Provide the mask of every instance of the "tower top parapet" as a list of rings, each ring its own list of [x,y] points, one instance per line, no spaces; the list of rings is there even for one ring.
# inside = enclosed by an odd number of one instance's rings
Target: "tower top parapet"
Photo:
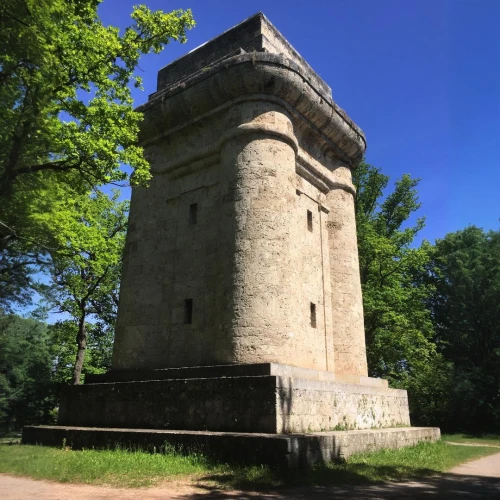
[[[194,49],[161,69],[158,74],[157,92],[215,63],[236,55],[247,53],[257,52],[282,55],[293,61],[301,70],[325,96],[331,97],[331,89],[292,46],[286,39],[275,27],[262,12],[258,12],[240,23]]]

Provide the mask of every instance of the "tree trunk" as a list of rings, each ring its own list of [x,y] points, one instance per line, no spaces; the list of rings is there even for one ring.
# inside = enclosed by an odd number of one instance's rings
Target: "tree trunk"
[[[79,325],[77,337],[77,352],[73,374],[72,380],[72,384],[79,385],[80,383],[81,374],[83,365],[86,347],[85,311],[83,309],[79,321]]]

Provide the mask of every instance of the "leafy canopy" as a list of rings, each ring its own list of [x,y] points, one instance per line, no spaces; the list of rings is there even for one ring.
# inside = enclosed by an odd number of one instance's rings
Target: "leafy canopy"
[[[52,357],[53,369],[52,383],[63,384],[71,383],[73,377],[75,361],[78,347],[75,341],[78,334],[78,323],[73,320],[64,320],[48,326],[49,342]],[[86,323],[87,342],[84,365],[82,369],[82,375],[104,373],[110,369],[113,343],[113,328],[101,321],[95,323]]]
[[[450,368],[437,351],[433,341],[434,327],[427,305],[434,286],[426,278],[428,264],[430,260],[430,246],[425,242],[419,249],[413,245],[415,237],[424,225],[424,218],[419,218],[411,225],[411,219],[420,206],[416,189],[419,181],[406,174],[397,180],[392,191],[384,196],[389,180],[380,170],[363,162],[354,173],[353,179],[357,188],[356,213],[361,279],[362,284],[368,365],[371,376],[388,378],[393,386],[408,389],[412,418],[415,423],[433,425],[447,413],[447,393]]]
[[[135,169],[134,182],[143,183],[149,179],[149,168],[141,149],[136,143],[141,115],[133,110],[129,84],[140,87],[141,79],[132,75],[141,54],[157,53],[172,40],[184,42],[186,38],[185,31],[195,25],[190,11],[153,12],[144,6],[136,6],[132,14],[133,24],[120,34],[118,28],[103,25],[97,15],[98,0],[4,0],[0,6],[0,28],[3,40],[0,58],[0,193],[8,192],[16,178],[25,174],[47,170],[60,171],[77,170],[82,182],[91,185],[125,180],[128,176],[120,167],[120,163],[129,164]]]
[[[0,429],[20,429],[23,425],[53,423],[58,411],[59,384],[71,382],[77,346],[75,342],[78,326],[74,321],[68,320],[49,325],[31,318],[24,318],[14,315],[5,315],[0,312]],[[108,328],[102,329],[102,324],[87,324],[88,334],[88,346],[84,373],[102,373],[110,369],[112,345],[112,331]]]
[[[24,305],[30,302],[30,290],[33,274],[48,263],[48,254],[63,242],[59,236],[60,220],[75,205],[75,200],[104,184],[128,182],[145,185],[150,177],[149,167],[137,142],[141,114],[133,111],[130,87],[141,87],[141,79],[133,75],[141,54],[160,52],[171,41],[185,42],[187,30],[195,25],[190,11],[154,12],[140,5],[133,8],[131,26],[120,32],[116,27],[103,25],[96,12],[101,0],[2,0],[0,8],[0,198],[0,308],[9,310],[14,302]],[[120,167],[128,163],[134,174]],[[45,217],[44,224],[39,224],[39,217]]]
[[[432,250],[432,260],[429,266],[429,275],[435,289],[429,304],[436,330],[435,339],[438,349],[454,365],[453,382],[449,397],[452,403],[452,416],[448,425],[458,429],[481,431],[500,430],[500,231],[485,231],[473,225],[460,231],[448,234],[443,239],[437,240]]]
[[[428,261],[429,257],[425,248],[412,248],[412,242],[424,224],[424,219],[418,218],[413,226],[408,224],[409,219],[420,206],[416,190],[418,181],[405,175],[395,183],[394,190],[384,197],[383,193],[390,179],[370,164],[362,163],[354,173],[354,181],[357,188],[356,211],[361,281],[363,290],[365,327],[370,371],[373,375],[398,378],[408,371],[413,359],[423,359],[432,348],[428,341],[433,331],[430,315],[425,306],[430,291],[425,284],[417,283],[418,274]]]
[[[112,197],[98,191],[92,196],[83,196],[75,200],[73,206],[64,211],[60,210],[58,219],[52,220],[49,214],[39,214],[39,225],[51,225],[56,231],[56,250],[51,252],[51,260],[48,266],[54,285],[50,296],[60,310],[77,318],[85,302],[94,301],[97,305],[97,299],[117,301],[117,292],[127,221],[129,202],[118,202],[119,193],[115,191]]]
[[[51,284],[43,287],[46,299],[60,311],[70,315],[76,328],[74,342],[77,348],[73,379],[74,383],[79,383],[87,345],[87,323],[90,317],[97,317],[104,335],[114,322],[118,301],[118,292],[128,213],[128,202],[118,202],[119,194],[116,190],[111,198],[98,191],[92,196],[82,196],[76,200],[73,207],[65,212],[61,210],[59,214],[65,214],[54,221],[48,219],[46,214],[40,214],[40,225],[47,224],[56,229],[57,238],[56,245],[58,249],[50,252],[50,261],[48,268],[51,278]]]
[[[54,407],[54,392],[52,384],[52,371],[53,367],[48,338],[47,326],[41,322],[12,315],[4,315],[0,310],[0,426],[9,428],[18,427],[27,424],[50,421],[50,414]]]

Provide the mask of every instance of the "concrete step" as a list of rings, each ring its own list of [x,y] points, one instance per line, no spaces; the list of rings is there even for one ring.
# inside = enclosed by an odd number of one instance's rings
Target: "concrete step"
[[[423,428],[415,427],[302,434],[231,433],[225,432],[143,429],[78,427],[70,426],[26,426],[23,430],[22,444],[37,444],[60,447],[67,446],[73,449],[105,449],[119,446],[123,449],[138,449],[150,452],[161,452],[171,447],[182,453],[200,453],[223,462],[250,464],[263,464],[293,468],[309,466],[316,463],[324,463],[349,456],[356,453],[386,448],[399,448],[414,445],[421,441],[436,441],[440,436],[439,428]]]

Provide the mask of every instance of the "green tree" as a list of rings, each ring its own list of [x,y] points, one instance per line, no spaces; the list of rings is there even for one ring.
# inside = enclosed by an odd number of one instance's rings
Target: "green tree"
[[[424,225],[424,219],[418,217],[412,226],[410,219],[420,207],[416,188],[419,182],[407,175],[396,181],[393,191],[384,196],[389,180],[380,170],[363,162],[354,173],[353,179],[357,189],[356,212],[361,279],[363,294],[366,340],[369,371],[372,376],[388,378],[393,386],[409,389],[410,408],[415,421],[422,423],[430,423],[447,412],[446,399],[438,399],[446,392],[447,368],[437,352],[433,340],[434,328],[427,302],[433,287],[424,278],[430,257],[430,247],[427,243],[418,248],[413,247],[415,237]],[[440,367],[440,371],[428,370],[429,366]],[[429,406],[435,408],[429,412]]]
[[[23,247],[22,243],[16,242],[6,247],[0,252],[0,311],[8,312],[12,312],[11,307],[13,303],[24,306],[32,303],[32,293],[30,289],[32,284],[32,279],[35,272],[36,268],[40,262],[40,256],[34,255]]]
[[[0,313],[0,426],[9,428],[19,428],[26,424],[43,423],[50,422],[55,399],[52,383],[52,359],[46,324],[32,319],[26,319],[12,314],[8,315]]]
[[[56,384],[66,384],[72,381],[76,356],[78,347],[75,341],[78,335],[78,323],[74,320],[64,320],[48,326],[49,337],[54,370],[52,381]],[[114,333],[113,327],[102,322],[86,323],[86,336],[87,334],[85,361],[82,371],[82,375],[100,373],[104,373],[111,368],[111,361]]]
[[[500,231],[486,231],[471,225],[463,230],[448,234],[442,239],[436,241],[430,271],[435,290],[429,303],[436,329],[435,337],[438,348],[454,367],[451,395],[453,403],[452,413],[453,417],[447,424],[451,427],[472,431],[482,431],[500,430]]]
[[[7,311],[11,309],[12,303],[24,306],[31,304],[34,288],[33,276],[48,263],[48,250],[54,249],[57,243],[52,236],[53,231],[51,226],[46,224],[42,227],[39,223],[40,214],[48,214],[54,221],[66,212],[75,197],[79,196],[78,192],[70,186],[66,186],[57,182],[47,182],[38,175],[26,177],[25,188],[16,190],[10,197],[3,197],[0,206],[0,307]],[[9,220],[9,226],[4,224],[3,220]]]
[[[31,273],[47,250],[54,247],[53,231],[42,232],[31,221],[39,209],[54,214],[66,199],[71,207],[73,197],[87,193],[97,186],[112,182],[122,182],[132,179],[120,165],[128,163],[133,169],[132,181],[142,185],[149,180],[149,167],[136,140],[142,115],[133,110],[130,86],[141,87],[141,79],[133,75],[141,54],[158,53],[171,41],[185,42],[187,32],[194,24],[190,11],[153,12],[144,6],[136,6],[132,13],[132,25],[121,32],[115,27],[103,25],[96,14],[100,0],[3,0],[0,4],[0,194],[0,299],[4,302],[28,298],[23,291],[30,282]]]
[[[135,170],[134,176],[137,183],[149,180],[149,168],[141,149],[136,144],[141,114],[133,111],[129,85],[141,86],[141,80],[133,75],[140,56],[152,52],[159,53],[170,40],[186,41],[185,31],[194,25],[190,11],[152,12],[145,6],[136,6],[131,14],[134,24],[120,33],[117,28],[104,26],[97,17],[98,0],[5,0],[0,7],[0,29],[2,33],[3,47],[0,53],[0,120],[2,131],[0,138],[0,193],[7,194],[18,177],[44,171],[63,172],[76,171],[86,187],[127,179],[127,174],[120,167],[121,163],[130,164]]]
[[[76,324],[76,358],[73,367],[72,383],[79,384],[87,345],[87,324],[92,317],[100,317],[102,321],[112,323],[114,319],[118,302],[118,291],[128,211],[128,202],[117,202],[118,191],[111,198],[97,191],[93,196],[83,196],[75,200],[73,209],[66,212],[66,218],[59,217],[58,237],[60,241],[57,247],[63,249],[50,252],[51,258],[48,268],[52,280],[51,284],[40,288],[51,303],[61,312],[68,313]],[[41,214],[40,219],[41,226],[48,217]],[[54,220],[46,223],[54,224]]]

